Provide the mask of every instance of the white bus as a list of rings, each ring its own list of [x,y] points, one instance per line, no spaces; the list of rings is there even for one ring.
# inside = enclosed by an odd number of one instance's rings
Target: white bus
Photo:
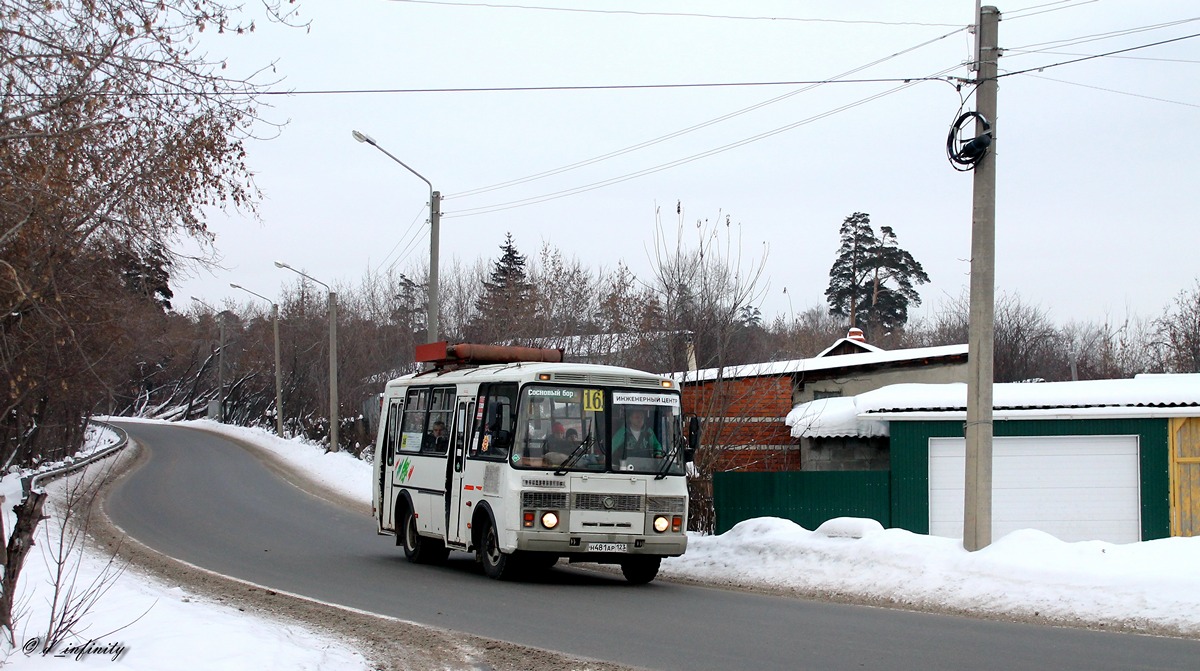
[[[561,363],[561,350],[435,343],[418,347],[418,361],[435,363],[432,370],[399,378],[386,384],[376,445],[373,505],[379,534],[395,534],[408,560],[419,563],[442,562],[452,549],[474,553],[489,577],[510,578],[522,570],[548,567],[561,560],[619,564],[628,582],[647,583],[656,577],[662,557],[679,556],[686,550],[687,490],[684,467],[699,439],[699,423],[694,421],[684,441],[679,390],[671,379],[621,367]]]

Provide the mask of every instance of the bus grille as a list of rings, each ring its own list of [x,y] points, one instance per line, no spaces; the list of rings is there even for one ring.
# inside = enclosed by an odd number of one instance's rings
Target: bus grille
[[[685,510],[686,504],[686,499],[679,497],[652,496],[647,498],[647,512],[678,513],[682,514]]]
[[[637,512],[642,510],[642,497],[638,495],[575,493],[573,509],[586,510],[607,510],[627,512]]]
[[[522,507],[528,509],[532,508],[543,509],[565,509],[567,506],[567,494],[563,492],[525,491],[522,494]]]

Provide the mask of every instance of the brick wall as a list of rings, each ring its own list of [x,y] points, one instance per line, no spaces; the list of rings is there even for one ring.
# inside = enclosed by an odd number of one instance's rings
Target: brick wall
[[[708,417],[734,416],[739,417],[784,417],[792,408],[792,387],[790,377],[765,377],[714,381],[685,385],[682,390],[682,404],[685,413]]]
[[[682,405],[685,414],[701,416],[705,422],[703,444],[717,451],[714,471],[766,471],[799,470],[801,461],[799,446],[783,421],[792,407],[791,378],[785,376],[713,381],[683,386]]]

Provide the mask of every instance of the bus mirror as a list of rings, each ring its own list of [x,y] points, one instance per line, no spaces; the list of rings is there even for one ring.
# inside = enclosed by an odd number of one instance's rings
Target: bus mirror
[[[685,451],[685,462],[693,462],[695,457],[696,452],[699,448],[702,430],[702,424],[700,418],[696,416],[692,416],[689,421],[689,426],[687,440],[687,445]]]

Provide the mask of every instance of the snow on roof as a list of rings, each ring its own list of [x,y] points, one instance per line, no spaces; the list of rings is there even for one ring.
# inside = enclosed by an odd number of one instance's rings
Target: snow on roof
[[[880,350],[855,354],[824,356],[802,359],[706,369],[695,371],[672,373],[672,377],[679,383],[711,381],[718,378],[729,379],[749,377],[768,377],[812,371],[863,367],[916,360],[966,355],[968,345],[963,344],[943,346],[901,349],[897,350]]]
[[[860,437],[887,436],[889,427],[887,421],[859,417],[864,413],[857,405],[857,401],[862,395],[857,396],[825,398],[798,405],[787,415],[785,422],[791,429],[791,435],[796,438],[839,437],[855,436]]]
[[[1159,407],[1200,406],[1200,374],[1173,374],[1169,375],[1139,375],[1132,379],[1094,380],[1090,381],[1033,383],[1000,383],[993,386],[993,406],[995,410],[1122,407]],[[866,397],[859,407],[865,412],[874,413],[919,410],[965,410],[967,399],[967,385],[963,383],[944,384],[905,384],[888,386],[860,395]]]
[[[1130,379],[1035,383],[1001,383],[993,385],[993,407],[995,418],[1154,416],[1168,415],[1173,416],[1200,416],[1200,374],[1143,374]],[[887,436],[887,420],[936,416],[942,419],[959,419],[965,412],[968,386],[964,383],[942,384],[900,384],[887,386],[855,396],[821,400],[798,405],[788,414],[786,421],[794,437]]]
[[[886,350],[865,342],[847,337],[845,337],[838,340],[821,352],[817,354],[815,358],[821,358],[829,355],[829,353],[844,343],[848,343],[853,346],[860,348],[868,352],[881,352]]]

